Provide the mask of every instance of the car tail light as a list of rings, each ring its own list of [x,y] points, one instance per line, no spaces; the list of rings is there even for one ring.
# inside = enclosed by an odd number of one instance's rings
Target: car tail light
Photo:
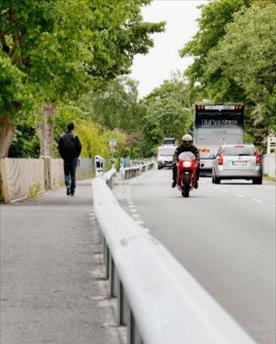
[[[222,155],[218,155],[217,158],[217,164],[219,165],[223,165],[223,156]]]
[[[256,158],[256,165],[259,166],[261,165],[261,156],[256,150],[255,154]]]

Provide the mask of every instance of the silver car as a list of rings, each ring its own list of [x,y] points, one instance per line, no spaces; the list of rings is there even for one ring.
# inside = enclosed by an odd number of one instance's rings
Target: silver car
[[[222,179],[252,179],[253,184],[262,184],[262,165],[261,156],[253,144],[239,144],[235,145],[222,145],[219,149],[213,163],[212,172],[212,183],[219,184]]]
[[[163,145],[158,148],[158,153],[157,157],[158,169],[160,169],[164,167],[172,167],[173,163],[173,156],[175,151],[177,147],[172,145]]]

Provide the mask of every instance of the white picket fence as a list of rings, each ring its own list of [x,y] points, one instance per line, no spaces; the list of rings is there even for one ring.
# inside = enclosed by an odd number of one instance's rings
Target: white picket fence
[[[275,177],[276,173],[276,152],[272,153],[268,153],[263,156],[263,174],[268,176],[271,177]]]

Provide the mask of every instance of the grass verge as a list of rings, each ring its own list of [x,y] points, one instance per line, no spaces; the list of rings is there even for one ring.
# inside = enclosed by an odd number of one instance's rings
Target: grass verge
[[[274,177],[265,175],[262,177],[266,180],[276,182],[276,177]]]
[[[35,197],[40,191],[41,193],[41,185],[39,184],[32,184],[34,185],[30,186],[28,194],[29,199],[30,198]]]

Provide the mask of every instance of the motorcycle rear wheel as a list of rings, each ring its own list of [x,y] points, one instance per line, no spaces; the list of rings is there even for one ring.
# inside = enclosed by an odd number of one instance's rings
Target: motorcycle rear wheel
[[[185,174],[184,176],[183,183],[183,187],[182,196],[186,198],[189,197],[190,185],[190,178],[188,174]]]

